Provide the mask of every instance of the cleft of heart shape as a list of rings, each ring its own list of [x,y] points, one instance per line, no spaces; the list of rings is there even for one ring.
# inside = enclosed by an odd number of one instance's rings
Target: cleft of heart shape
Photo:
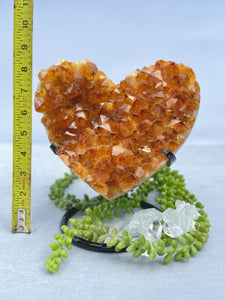
[[[137,185],[153,174],[167,162],[167,158],[163,152],[164,147],[175,153],[188,137],[196,118],[200,101],[200,90],[194,72],[187,66],[173,62],[160,60],[153,65],[139,69],[129,75],[117,85],[107,78],[105,74],[97,69],[95,64],[87,60],[76,62],[69,62],[62,59],[46,70],[41,70],[39,74],[40,83],[35,94],[35,107],[36,111],[43,113],[42,122],[47,130],[50,143],[59,143],[56,151],[61,160],[76,174],[100,194],[110,200],[118,197]]]

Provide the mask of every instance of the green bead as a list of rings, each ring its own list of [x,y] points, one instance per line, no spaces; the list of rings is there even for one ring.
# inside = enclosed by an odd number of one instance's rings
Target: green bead
[[[207,238],[203,236],[202,235],[199,239],[200,242],[205,243],[207,242]]]
[[[108,220],[111,220],[112,218],[112,211],[111,210],[107,210],[106,215]]]
[[[168,249],[167,247],[167,252],[172,254],[176,251],[173,247],[169,247]]]
[[[160,257],[161,256],[165,254],[165,252],[163,248],[159,247],[158,246],[157,253]]]
[[[127,245],[128,243],[129,245],[132,239],[130,239],[128,235],[124,237],[123,238],[123,242]]]
[[[56,270],[57,269],[59,268],[59,265],[55,263],[52,265],[52,268]]]
[[[180,251],[176,253],[175,258],[174,256],[175,261],[180,261],[183,256],[183,255],[182,251]]]
[[[132,244],[128,247],[127,247],[126,251],[128,252],[132,252],[136,250],[138,248],[134,245],[136,244]]]
[[[122,230],[122,233],[123,237],[127,237],[128,235],[128,234],[127,230],[123,229],[125,230]]]
[[[186,240],[183,236],[179,236],[181,237],[178,237],[179,242],[183,245],[186,245]]]
[[[172,261],[173,254],[172,253],[168,253],[164,258],[164,263],[166,264],[170,263],[171,259]]]
[[[62,263],[61,262],[61,258],[60,257],[56,257],[58,258],[55,258],[55,262],[58,264]]]
[[[191,250],[191,254],[195,256],[196,254],[197,256],[197,250],[192,244],[190,250]]]
[[[104,220],[106,216],[105,217],[105,212],[103,211],[101,211],[99,216],[102,221]]]
[[[145,250],[149,251],[150,249],[151,251],[151,246],[150,241],[146,240],[145,241]]]
[[[156,254],[153,252],[151,252],[149,255],[149,259],[153,260],[154,258],[155,260]]]
[[[128,236],[130,243],[132,241],[133,237],[129,232]]]
[[[196,231],[189,231],[189,234],[193,236],[194,237],[195,237]]]
[[[92,217],[93,213],[92,209],[88,208],[86,210],[86,214],[91,217]]]
[[[200,250],[202,250],[203,246],[203,244],[199,241],[195,241],[195,244],[194,245]]]
[[[54,238],[57,240],[61,238],[61,234],[54,234]]]
[[[98,238],[98,242],[101,244],[103,244],[106,238],[106,235],[105,234],[103,235]]]
[[[126,213],[129,214],[132,212],[131,208],[129,207],[126,208]]]
[[[158,244],[163,250],[165,247],[165,242],[163,240],[159,240],[158,243]]]
[[[61,249],[60,248],[59,253],[62,257],[67,258],[68,257],[68,253],[63,249]]]
[[[49,265],[51,262],[52,261],[51,258],[49,258],[46,260],[46,264]]]
[[[176,249],[178,244],[177,244],[176,240],[172,240],[172,242],[171,243],[173,248]]]
[[[142,249],[138,249],[133,253],[133,257],[136,258],[140,257],[143,252],[143,250]]]
[[[93,212],[94,210],[94,215],[98,216],[99,211],[98,206],[94,206]]]
[[[51,249],[53,250],[57,250],[59,247],[59,245],[55,243],[51,243],[50,246]]]
[[[161,205],[161,210],[164,211],[168,208],[167,207],[166,205]]]
[[[135,247],[139,248],[140,246],[140,242],[137,238],[136,241],[135,239],[133,243],[137,246]]]
[[[113,228],[112,231],[112,235],[116,235],[118,231],[117,228]]]
[[[155,241],[152,242],[152,246],[153,246],[155,250],[159,249],[159,246],[157,242]]]
[[[196,205],[197,208],[199,208],[203,209],[204,207],[204,206],[201,202],[197,202]]]
[[[58,241],[57,241],[60,246],[64,245],[63,244],[63,240],[62,239],[58,239]]]
[[[110,248],[112,247],[117,243],[118,239],[116,236],[115,238],[113,238],[107,243],[107,247]]]
[[[109,224],[105,223],[103,227],[104,227],[106,233],[107,232],[108,234],[109,230]]]
[[[69,250],[73,249],[72,248],[72,244],[65,244],[66,248]]]
[[[103,223],[99,220],[100,221],[96,222],[97,226],[101,228],[103,227]]]
[[[206,212],[202,210],[198,210],[198,212],[202,215],[206,217],[208,216]]]
[[[73,227],[75,227],[77,222],[76,219],[71,218],[69,221]]]
[[[187,233],[186,232],[185,236],[187,239],[189,243],[193,243],[194,239],[191,234]]]
[[[139,240],[141,245],[144,245],[145,243],[145,239],[144,235],[140,234],[139,235]]]
[[[198,218],[199,223],[200,222],[204,222],[204,221],[206,218],[206,216],[202,215],[201,214]]]
[[[53,259],[54,258],[58,256],[58,251],[53,251],[52,254]]]
[[[187,250],[183,252],[183,257],[187,260],[191,259],[190,258],[190,254],[188,250]]]
[[[70,235],[72,238],[78,234],[78,230],[77,229],[73,229],[71,230],[70,231]]]
[[[115,249],[118,253],[120,251],[128,245],[123,241],[122,241],[120,242],[116,245]]]
[[[72,238],[70,237],[66,237],[65,239],[65,243],[70,244],[72,243]]]

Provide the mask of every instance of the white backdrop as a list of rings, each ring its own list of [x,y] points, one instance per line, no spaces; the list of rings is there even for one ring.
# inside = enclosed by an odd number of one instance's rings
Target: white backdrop
[[[70,0],[63,1],[55,0],[36,0],[34,4],[33,68],[33,92],[35,92],[38,80],[37,75],[42,68],[46,68],[55,63],[57,59],[63,57],[69,60],[74,61],[86,58],[96,63],[99,69],[106,73],[114,82],[118,82],[131,72],[146,65],[154,64],[157,59],[172,60],[186,64],[194,69],[201,88],[201,106],[196,124],[187,142],[189,144],[225,144],[225,98],[224,94],[225,80],[225,1],[221,0],[209,1],[183,1],[177,0],[166,1],[116,0],[112,1]],[[1,90],[1,121],[0,142],[12,142],[12,116],[13,100],[12,96],[13,12],[13,1],[6,1],[0,0],[1,70],[0,74]],[[33,111],[33,143],[49,143],[43,126],[40,121],[41,115]]]

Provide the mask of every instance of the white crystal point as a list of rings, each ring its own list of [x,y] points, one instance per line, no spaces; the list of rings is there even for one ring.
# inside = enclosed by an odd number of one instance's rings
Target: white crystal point
[[[184,234],[183,226],[182,222],[183,216],[178,213],[175,209],[169,208],[163,212],[163,219],[165,223],[164,222],[163,229],[164,233],[173,238],[176,238]]]
[[[158,240],[161,238],[162,230],[162,223],[161,225],[162,217],[162,213],[156,209],[154,208],[148,208],[150,209],[145,209],[135,213],[129,223],[123,228],[133,235],[133,237],[138,237],[140,233],[146,236],[144,237],[152,242]]]
[[[169,236],[173,238],[176,238],[188,232],[188,231],[195,230],[195,220],[198,218],[199,214],[195,206],[190,204],[183,201],[177,200],[175,204],[176,208],[176,209],[169,208],[163,212],[163,221],[164,219],[163,231]]]

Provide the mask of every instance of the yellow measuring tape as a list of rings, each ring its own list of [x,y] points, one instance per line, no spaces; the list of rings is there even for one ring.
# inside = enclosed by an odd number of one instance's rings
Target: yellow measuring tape
[[[13,184],[12,207],[12,232],[30,232],[30,216],[31,194],[31,154],[32,132],[32,43],[33,21],[33,0],[14,0],[14,22],[13,71]]]

